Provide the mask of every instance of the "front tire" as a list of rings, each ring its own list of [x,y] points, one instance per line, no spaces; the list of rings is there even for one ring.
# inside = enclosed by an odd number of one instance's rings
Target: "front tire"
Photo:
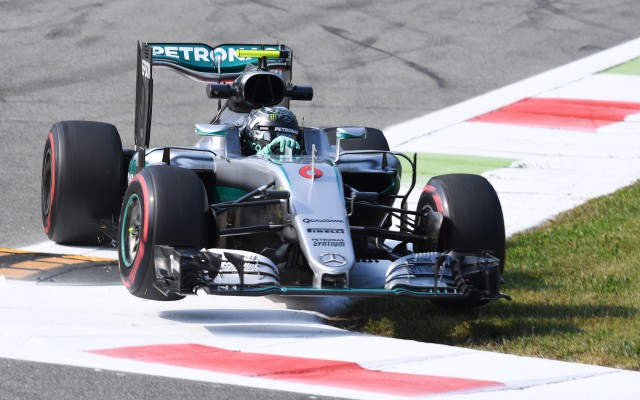
[[[41,211],[44,229],[49,239],[57,243],[89,245],[102,243],[110,240],[99,228],[101,220],[115,223],[120,209],[122,191],[121,184],[123,176],[123,152],[120,137],[115,126],[104,123],[88,121],[65,121],[54,124],[47,138],[43,158],[41,189]]]
[[[419,200],[417,209],[421,210],[427,207],[442,214],[444,218],[435,250],[441,252],[452,250],[490,250],[494,256],[500,259],[499,274],[503,273],[505,260],[505,232],[503,215],[500,201],[492,185],[483,176],[467,174],[451,174],[432,178],[424,188]],[[487,301],[453,301],[434,301],[436,305],[459,307],[471,307],[483,305]]]
[[[154,247],[158,245],[200,249],[206,246],[209,212],[207,197],[201,180],[194,171],[168,166],[149,166],[134,176],[126,192],[121,213],[118,234],[118,248],[119,268],[122,281],[129,291],[135,296],[151,300],[179,300],[185,296],[174,294],[167,296],[153,285],[156,279],[155,272]]]

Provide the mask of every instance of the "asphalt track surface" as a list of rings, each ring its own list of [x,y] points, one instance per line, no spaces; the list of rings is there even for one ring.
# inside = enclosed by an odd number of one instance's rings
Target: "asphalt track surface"
[[[314,85],[314,102],[294,105],[293,109],[308,126],[362,125],[383,127],[426,114],[639,37],[640,3],[635,1],[579,2],[545,1],[475,1],[321,2],[286,1],[182,2],[156,1],[145,2],[31,1],[0,1],[0,49],[4,59],[0,63],[0,169],[0,247],[20,247],[45,240],[40,217],[40,181],[42,152],[47,131],[55,121],[77,119],[105,121],[117,125],[125,146],[132,146],[135,87],[135,41],[205,42],[211,45],[227,42],[282,42],[294,48],[294,82]],[[65,398],[308,398],[312,396],[94,370],[0,359],[0,391],[2,399]],[[189,144],[193,142],[193,123],[209,121],[216,104],[206,98],[203,86],[165,70],[155,74],[155,102],[152,144]],[[135,387],[135,391],[123,392],[123,387]]]

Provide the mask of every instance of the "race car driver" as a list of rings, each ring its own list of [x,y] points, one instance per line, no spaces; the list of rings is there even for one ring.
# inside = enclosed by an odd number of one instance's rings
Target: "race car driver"
[[[279,106],[274,107],[265,107],[251,111],[248,118],[242,141],[243,145],[243,152],[247,155],[256,154],[260,155],[279,154],[284,154],[286,148],[291,149],[294,154],[300,152],[301,147],[299,142],[301,137],[301,130],[298,124],[296,116],[289,109]]]

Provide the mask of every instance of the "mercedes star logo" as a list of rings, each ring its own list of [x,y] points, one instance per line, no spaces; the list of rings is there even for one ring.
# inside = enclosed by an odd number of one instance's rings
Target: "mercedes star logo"
[[[283,113],[278,113],[279,120],[285,122],[291,122],[292,120],[291,116],[289,114]]]
[[[339,254],[335,253],[325,253],[320,256],[321,263],[327,266],[332,267],[340,267],[346,265],[347,261],[345,257]]]

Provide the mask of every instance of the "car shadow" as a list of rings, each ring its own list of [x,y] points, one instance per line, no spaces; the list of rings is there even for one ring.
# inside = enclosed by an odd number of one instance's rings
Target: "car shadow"
[[[328,325],[324,317],[313,313],[291,310],[239,309],[212,309],[206,310],[195,309],[191,310],[176,310],[160,312],[159,317],[164,319],[186,324],[194,324],[201,325],[212,334],[222,336],[264,338],[275,337],[284,338],[323,337],[335,337],[352,336],[358,334]]]

